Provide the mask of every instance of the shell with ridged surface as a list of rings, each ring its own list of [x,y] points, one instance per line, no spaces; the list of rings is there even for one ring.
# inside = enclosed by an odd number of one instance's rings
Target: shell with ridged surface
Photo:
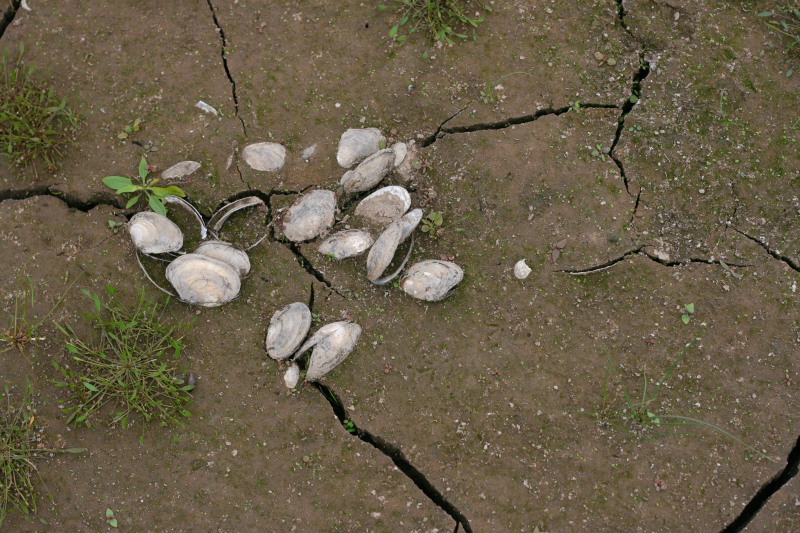
[[[297,352],[297,357],[312,347],[314,348],[310,357],[306,374],[306,381],[315,382],[321,379],[343,361],[352,350],[357,342],[362,330],[360,326],[350,321],[341,321],[328,324],[320,328]]]
[[[370,156],[358,165],[354,170],[346,172],[340,180],[340,184],[343,188],[345,192],[351,194],[366,191],[374,187],[383,180],[394,167],[395,155],[393,149],[385,149],[377,152]]]
[[[385,143],[385,138],[377,128],[365,128],[363,129],[348,129],[341,137],[338,145],[337,156],[337,161],[340,166],[344,168],[349,168],[359,162],[380,150],[381,143]]]
[[[400,287],[407,294],[418,299],[429,301],[439,301],[447,297],[458,283],[463,279],[463,271],[459,266],[452,262],[437,260],[426,260],[411,266],[400,281]]]
[[[353,215],[360,216],[374,224],[384,227],[403,216],[410,207],[411,203],[411,199],[408,192],[405,188],[398,186],[390,186],[379,189],[362,200],[357,206]]]
[[[187,303],[207,307],[215,307],[231,301],[238,296],[241,286],[241,280],[238,272],[227,263],[204,255],[196,254],[185,254],[172,261],[166,268],[166,277],[175,289],[182,300]]]
[[[176,224],[161,214],[150,211],[136,213],[128,223],[127,229],[136,248],[146,254],[155,254],[179,251],[183,245],[183,234]]]
[[[295,242],[300,242],[312,239],[318,236],[333,225],[336,208],[336,197],[332,191],[324,190],[314,190],[302,196],[287,210],[282,222],[283,235],[289,240]]]
[[[267,332],[265,344],[268,355],[275,360],[283,360],[292,355],[305,338],[310,328],[312,320],[311,312],[307,305],[301,302],[296,302],[287,305],[277,311],[272,315]]]
[[[207,256],[227,263],[239,273],[240,278],[244,278],[250,272],[250,263],[248,255],[243,251],[226,242],[218,240],[209,240],[201,243],[194,253]]]
[[[373,245],[374,240],[370,234],[364,230],[354,229],[342,231],[332,235],[322,242],[318,248],[318,252],[334,259],[339,260],[360,255]]]

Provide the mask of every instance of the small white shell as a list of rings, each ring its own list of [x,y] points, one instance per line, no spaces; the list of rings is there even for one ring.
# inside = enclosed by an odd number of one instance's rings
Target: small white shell
[[[163,171],[161,174],[161,179],[179,179],[187,177],[193,173],[201,167],[200,162],[190,161],[184,161],[176,164]]]
[[[463,271],[459,266],[451,262],[436,260],[426,260],[411,266],[403,277],[400,283],[401,289],[412,297],[428,301],[440,301],[449,295],[452,290],[463,278]]]
[[[516,278],[522,280],[528,277],[532,270],[527,265],[524,259],[517,262],[514,267],[514,274]]]
[[[179,251],[183,245],[183,236],[178,226],[166,217],[160,214],[150,211],[136,213],[128,223],[128,231],[136,248],[145,254],[155,254]]]
[[[312,382],[318,381],[345,359],[357,342],[362,330],[360,326],[347,320],[328,324],[319,329],[297,352],[298,356],[313,346],[314,348],[310,358],[306,374],[306,380]]]
[[[398,220],[389,225],[386,229],[378,238],[370,250],[367,259],[367,277],[369,281],[375,282],[389,265],[394,257],[398,246],[412,233],[419,223],[422,217],[422,209],[415,209],[408,213]]]
[[[287,387],[291,389],[295,388],[299,382],[300,378],[300,369],[297,364],[293,363],[288,368],[284,375],[284,381]]]
[[[422,219],[423,215],[422,209],[417,208],[407,213],[395,223],[401,227],[401,244],[416,228]]]
[[[406,144],[402,142],[397,142],[390,147],[395,153],[395,157],[394,164],[395,168],[401,165],[405,159],[408,152],[408,148]]]
[[[282,145],[272,142],[262,142],[249,145],[244,148],[242,152],[242,156],[249,166],[255,170],[260,171],[278,171],[283,167],[286,157],[286,149]]]
[[[341,136],[338,147],[337,154],[337,161],[340,166],[344,168],[348,168],[361,161],[379,150],[381,143],[385,143],[385,138],[377,128],[367,128],[365,129],[349,129]]]
[[[322,242],[318,248],[318,252],[334,259],[339,260],[359,255],[368,249],[373,245],[374,240],[369,233],[363,230],[355,229],[351,229],[342,231],[332,235]]]
[[[314,190],[298,199],[287,211],[282,222],[283,235],[290,241],[297,242],[309,240],[314,238],[333,225],[336,206],[336,200],[333,192],[326,190]]]
[[[302,152],[301,157],[304,161],[309,161],[311,158],[315,153],[317,148],[317,144],[314,144],[308,147]]]
[[[303,302],[296,302],[287,305],[277,311],[272,315],[267,332],[265,344],[268,355],[275,360],[285,359],[292,355],[305,338],[311,326],[312,316],[308,307]]]
[[[360,202],[354,211],[354,215],[363,217],[369,221],[384,227],[403,216],[410,207],[411,203],[411,199],[408,192],[405,188],[398,186],[389,186],[380,189],[369,195]]]
[[[182,300],[190,304],[208,307],[214,307],[232,301],[238,294],[241,287],[241,281],[238,273],[227,263],[200,254],[185,254],[172,261],[166,268],[166,278],[173,286]]]
[[[244,278],[250,272],[250,263],[248,255],[243,251],[236,248],[231,244],[223,241],[215,240],[203,241],[193,253],[207,256],[227,263],[239,273],[240,278]]]
[[[346,172],[341,179],[340,184],[348,194],[367,191],[375,186],[383,180],[393,168],[395,154],[392,149],[385,149],[377,152],[370,156],[357,166],[354,170]]]

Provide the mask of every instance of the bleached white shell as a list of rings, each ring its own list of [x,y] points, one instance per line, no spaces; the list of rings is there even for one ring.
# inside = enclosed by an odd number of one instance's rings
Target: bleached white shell
[[[422,209],[417,208],[407,213],[396,222],[401,228],[401,244],[416,228],[422,219],[423,215]]]
[[[463,278],[463,271],[459,266],[451,262],[436,260],[426,260],[411,266],[403,277],[400,283],[401,289],[412,297],[428,301],[440,301],[449,295],[452,290]]]
[[[384,227],[403,216],[409,208],[411,204],[411,199],[409,193],[405,188],[398,186],[390,186],[379,189],[365,198],[359,203],[354,212],[355,216],[361,216],[369,221]]]
[[[531,268],[527,266],[524,259],[517,262],[514,267],[514,274],[516,278],[522,280],[527,278],[531,272]]]
[[[422,209],[416,209],[408,213],[398,220],[389,225],[384,232],[380,235],[371,248],[367,258],[367,279],[373,282],[378,280],[393,259],[398,246],[410,235],[419,223],[422,217]]]
[[[397,142],[390,147],[395,153],[394,167],[400,166],[405,159],[408,152],[408,148],[406,144],[402,142]]]
[[[314,238],[333,225],[336,206],[336,200],[333,192],[326,190],[314,190],[298,199],[287,211],[282,223],[284,236],[290,241],[297,242],[309,240]]]
[[[136,248],[145,254],[155,254],[179,251],[183,245],[183,234],[177,225],[166,217],[158,213],[148,211],[135,214],[128,223],[128,231]]]
[[[415,166],[421,166],[417,161],[418,155],[415,141],[411,140],[408,144],[405,145],[406,149],[405,157],[402,160],[396,167],[396,174],[404,181],[409,181],[415,176]]]
[[[238,272],[240,278],[244,278],[250,272],[250,263],[248,255],[243,251],[236,248],[231,244],[223,241],[215,240],[203,241],[193,253],[207,256],[224,262],[228,264]]]
[[[306,374],[306,380],[313,382],[318,381],[345,359],[357,342],[362,330],[360,326],[347,320],[328,324],[319,329],[300,349],[297,354],[298,356],[313,346],[314,349],[310,357]]]
[[[285,359],[292,355],[305,338],[310,328],[312,316],[309,308],[303,302],[296,302],[287,305],[277,311],[272,315],[267,332],[265,344],[268,355],[275,360]]]
[[[394,164],[394,153],[392,149],[385,149],[377,152],[370,156],[358,165],[354,170],[346,172],[341,179],[340,183],[346,192],[350,194],[369,190],[381,182],[392,169]]]
[[[249,145],[244,148],[242,152],[242,156],[249,166],[255,170],[260,171],[275,171],[279,170],[283,167],[286,157],[286,149],[282,145],[272,142],[262,142]]]
[[[177,258],[169,264],[166,270],[166,278],[173,286],[182,300],[190,304],[211,307],[221,305],[232,300],[239,294],[241,283],[238,273],[229,264],[204,255],[196,254],[187,254]]]
[[[300,378],[300,369],[297,364],[293,363],[288,368],[284,375],[284,381],[287,387],[291,389],[295,388],[299,382]]]
[[[341,167],[348,168],[361,161],[379,150],[381,143],[385,143],[385,138],[377,128],[368,128],[364,129],[349,129],[341,136],[338,147],[337,154],[337,162]]]
[[[161,174],[162,179],[180,179],[189,176],[201,167],[200,162],[190,161],[184,161],[176,164],[163,171]]]
[[[332,235],[322,242],[318,248],[319,253],[333,258],[339,260],[359,255],[368,249],[373,245],[374,240],[368,232],[356,229],[342,231]]]

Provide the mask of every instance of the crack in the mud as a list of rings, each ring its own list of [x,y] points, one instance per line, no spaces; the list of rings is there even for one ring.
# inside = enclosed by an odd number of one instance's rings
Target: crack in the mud
[[[764,242],[760,239],[752,236],[740,230],[735,227],[731,226],[733,230],[762,247],[766,251],[774,258],[785,263],[795,271],[800,272],[800,265],[791,258],[772,249]]]
[[[211,0],[207,0],[207,3],[211,12],[214,23],[220,35],[220,38],[222,42],[221,55],[224,69],[227,77],[231,85],[232,95],[234,102],[234,107],[235,115],[240,122],[245,136],[247,136],[247,131],[245,122],[239,114],[239,106],[236,82],[231,72],[228,64],[227,53],[228,44],[226,36],[217,16],[215,8]]]
[[[41,196],[48,196],[58,199],[70,208],[78,210],[82,212],[88,212],[100,205],[107,205],[118,209],[122,209],[121,205],[114,201],[109,200],[85,201],[78,198],[59,191],[54,191],[48,186],[31,187],[26,189],[12,189],[0,190],[0,203],[7,200],[21,200]]]
[[[748,525],[757,515],[770,498],[797,476],[800,471],[800,436],[798,436],[797,441],[787,457],[787,463],[783,470],[774,476],[761,487],[733,521],[719,533],[738,533],[744,530]]]
[[[511,117],[500,121],[445,128],[445,124],[463,111],[463,109],[443,121],[434,133],[422,140],[421,145],[423,148],[429,146],[441,138],[449,134],[468,133],[479,131],[504,129],[513,126],[533,122],[544,116],[553,115],[557,116],[568,112],[573,109],[570,105],[559,108],[545,108],[538,110],[534,113],[517,117]],[[612,104],[581,103],[579,108],[584,109],[616,109],[620,107]]]
[[[2,13],[2,18],[0,18],[0,39],[3,36],[6,29],[13,21],[19,9],[21,4],[21,0],[10,0],[8,9]]]
[[[711,265],[717,265],[723,267],[736,267],[745,268],[753,265],[723,262],[722,260],[713,260],[701,258],[692,258],[681,260],[669,261],[647,251],[647,245],[643,245],[623,253],[622,255],[600,264],[585,268],[577,269],[566,269],[556,270],[556,272],[574,275],[586,275],[606,270],[629,257],[633,255],[642,255],[655,262],[667,267],[675,267],[695,263]]]
[[[455,532],[462,526],[466,533],[472,533],[471,525],[465,515],[437,489],[423,473],[412,464],[399,447],[377,435],[357,426],[350,418],[342,402],[336,393],[326,386],[316,382],[312,384],[327,400],[341,425],[350,433],[364,442],[371,445],[390,459],[400,471],[404,474],[435,504],[456,521]]]
[[[315,278],[320,282],[324,284],[327,288],[336,293],[340,296],[344,297],[332,284],[324,275],[323,273],[316,269],[309,259],[306,257],[300,249],[297,243],[291,242],[285,242],[281,241],[295,256],[298,263],[306,272]]]

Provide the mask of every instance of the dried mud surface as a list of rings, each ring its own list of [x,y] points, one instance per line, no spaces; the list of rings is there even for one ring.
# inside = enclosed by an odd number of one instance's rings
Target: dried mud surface
[[[60,455],[39,464],[46,497],[32,523],[13,513],[2,527],[8,531],[106,531],[105,509],[112,508],[124,531],[671,532],[784,531],[800,530],[797,476],[768,496],[756,512],[748,502],[800,454],[800,314],[800,159],[798,155],[800,76],[785,76],[791,59],[757,14],[769,3],[670,0],[498,2],[474,40],[439,48],[416,34],[400,47],[388,37],[391,14],[361,2],[218,0],[94,2],[28,0],[32,11],[11,9],[0,50],[15,53],[23,42],[43,81],[75,102],[85,116],[76,141],[56,172],[0,166],[0,233],[3,312],[11,319],[20,276],[36,285],[36,304],[29,315],[42,317],[65,295],[40,332],[46,338],[24,356],[10,350],[0,355],[0,378],[17,398],[29,378],[37,391],[38,419],[53,440],[90,449],[81,456]],[[183,428],[67,427],[51,361],[66,361],[63,341],[52,322],[79,324],[90,303],[78,290],[116,286],[132,300],[146,286],[125,231],[111,232],[108,220],[123,222],[132,214],[100,181],[105,175],[131,175],[149,143],[158,148],[147,159],[161,169],[188,158],[202,163],[202,170],[182,186],[206,215],[231,197],[257,193],[271,211],[237,216],[227,237],[243,244],[308,187],[334,188],[343,172],[335,158],[337,138],[349,127],[379,127],[391,141],[415,140],[423,166],[408,184],[414,206],[444,213],[441,236],[418,235],[411,261],[445,258],[460,264],[467,275],[453,296],[440,303],[417,302],[392,286],[376,287],[366,281],[363,259],[333,263],[316,252],[316,242],[288,246],[271,235],[249,253],[253,269],[238,300],[216,309],[197,309],[173,300],[165,321],[195,320],[186,350],[190,368],[199,376],[191,418]],[[350,317],[364,329],[351,356],[323,381],[344,409],[333,409],[320,389],[307,385],[291,393],[262,347],[270,315],[284,304],[312,299],[319,324]],[[614,410],[649,394],[695,336],[699,336],[647,409],[655,414],[691,417],[719,427],[775,459],[765,460],[734,439],[703,425],[672,435],[663,428],[610,425]],[[290,151],[286,166],[277,173],[255,172],[239,156],[245,144],[278,141]],[[523,257],[534,272],[525,281],[514,279],[512,265]],[[144,127],[123,141],[116,134],[138,117]],[[495,100],[484,102],[488,81],[516,71],[494,88]],[[361,429],[353,436],[339,424],[345,413]],[[199,99],[216,107],[219,118],[193,107]],[[697,309],[687,325],[680,318],[687,302]],[[306,163],[299,154],[316,143],[316,154]],[[616,59],[614,66],[597,61],[595,51]]]

